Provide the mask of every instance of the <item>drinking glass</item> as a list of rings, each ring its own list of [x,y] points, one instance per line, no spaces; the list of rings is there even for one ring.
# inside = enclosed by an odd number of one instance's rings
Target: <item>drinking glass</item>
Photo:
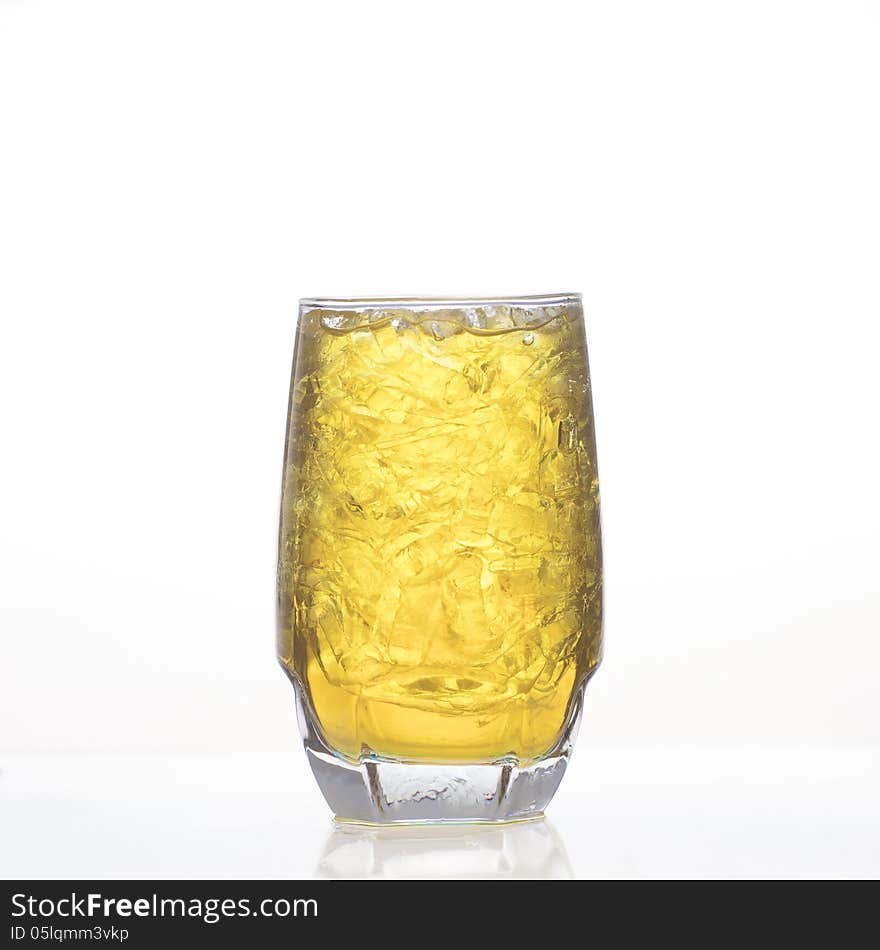
[[[575,293],[512,298],[317,298],[301,300],[291,383],[282,493],[277,583],[278,657],[295,688],[299,722],[307,757],[322,792],[337,817],[365,822],[500,821],[540,815],[563,777],[579,723],[584,687],[601,659],[602,581],[599,499],[591,393],[581,296]]]

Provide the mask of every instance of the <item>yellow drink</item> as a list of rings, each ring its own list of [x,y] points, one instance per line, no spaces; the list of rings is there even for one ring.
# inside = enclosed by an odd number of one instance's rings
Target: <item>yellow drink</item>
[[[485,762],[511,756],[525,763],[552,750],[562,735],[576,693],[599,662],[601,633],[601,557],[595,448],[584,330],[579,305],[523,309],[461,306],[425,313],[403,307],[352,313],[316,308],[304,310],[298,335],[283,488],[279,565],[279,658],[300,685],[328,747],[353,759],[371,754],[407,760]]]

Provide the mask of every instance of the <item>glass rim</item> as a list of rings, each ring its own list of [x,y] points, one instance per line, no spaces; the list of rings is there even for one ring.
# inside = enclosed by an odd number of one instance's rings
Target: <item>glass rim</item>
[[[440,309],[447,308],[504,306],[528,308],[562,306],[582,303],[582,295],[576,292],[504,296],[434,296],[428,295],[352,297],[304,297],[299,300],[300,309],[352,310],[393,308],[407,309],[424,308]]]

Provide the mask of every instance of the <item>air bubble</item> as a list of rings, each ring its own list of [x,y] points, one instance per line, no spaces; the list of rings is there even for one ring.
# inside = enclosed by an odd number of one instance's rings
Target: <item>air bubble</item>
[[[524,335],[522,342],[526,346],[531,346],[533,343],[535,338],[533,333],[528,333]]]

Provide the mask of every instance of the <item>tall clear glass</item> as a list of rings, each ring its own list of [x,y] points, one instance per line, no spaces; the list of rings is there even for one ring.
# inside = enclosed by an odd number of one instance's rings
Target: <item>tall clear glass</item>
[[[279,658],[295,688],[301,730],[310,766],[329,805],[340,818],[370,822],[507,820],[540,815],[563,776],[579,722],[584,686],[601,659],[602,579],[599,498],[589,370],[580,295],[564,294],[517,298],[453,299],[302,299],[293,366],[283,480],[277,585]]]

